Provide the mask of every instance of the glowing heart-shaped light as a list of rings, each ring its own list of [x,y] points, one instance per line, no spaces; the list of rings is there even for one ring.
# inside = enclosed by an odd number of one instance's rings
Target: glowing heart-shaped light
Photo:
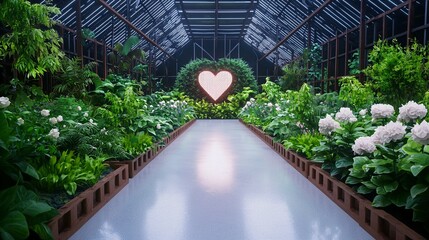
[[[227,71],[222,71],[218,72],[215,76],[212,72],[208,71],[203,71],[199,74],[198,78],[198,82],[201,87],[215,102],[228,90],[232,83],[233,79],[233,77],[231,73]]]

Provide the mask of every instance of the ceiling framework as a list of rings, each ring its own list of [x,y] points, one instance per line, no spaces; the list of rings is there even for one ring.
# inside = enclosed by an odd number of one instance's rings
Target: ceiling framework
[[[114,10],[135,27],[135,29],[101,5],[100,1],[90,0],[81,0],[81,20],[82,28],[86,28],[92,31],[97,39],[111,45],[125,42],[129,35],[146,35],[137,46],[146,51],[150,51],[157,66],[191,42],[198,42],[202,39],[222,40],[222,39],[243,41],[257,51],[260,55],[277,65],[283,65],[302,53],[309,43],[309,36],[312,43],[322,43],[334,37],[339,32],[344,32],[359,25],[360,21],[360,0],[218,0],[103,0]],[[76,1],[56,0],[49,1],[60,8],[62,13],[53,18],[66,27],[76,30],[78,24],[76,16]],[[365,20],[370,19],[401,4],[405,0],[367,0]],[[32,0],[32,2],[41,2],[45,4],[45,0]],[[405,10],[396,14],[408,14]],[[325,6],[320,11],[314,12],[322,6]],[[311,14],[311,21],[306,21]]]

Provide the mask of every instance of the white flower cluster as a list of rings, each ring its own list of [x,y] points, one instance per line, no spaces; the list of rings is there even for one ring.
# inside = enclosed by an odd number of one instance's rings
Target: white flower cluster
[[[419,124],[415,124],[411,131],[413,140],[424,145],[429,144],[429,123],[428,123],[424,120]]]
[[[18,118],[17,121],[17,125],[21,126],[22,125],[24,124],[24,119],[20,118]]]
[[[55,139],[59,138],[60,133],[58,129],[56,128],[52,129],[51,129],[48,135],[49,136]]]
[[[392,105],[386,104],[375,104],[371,106],[371,114],[373,119],[388,118],[390,118],[394,113],[394,108]]]
[[[401,121],[407,122],[414,121],[419,118],[421,118],[420,119],[425,117],[427,113],[427,111],[426,107],[422,104],[417,104],[417,103],[413,101],[409,101],[407,104],[403,105],[399,108],[399,111],[398,120]]]
[[[352,149],[354,153],[358,155],[362,155],[366,153],[373,153],[376,149],[376,147],[372,137],[360,137],[356,139],[354,144],[352,145]]]
[[[49,120],[51,124],[55,124],[59,123],[63,121],[63,118],[60,114],[59,116],[55,118],[55,117],[50,118]]]
[[[161,126],[159,122],[156,126],[156,127],[158,130],[161,129]]]
[[[325,135],[330,135],[332,131],[333,131],[340,127],[340,124],[336,121],[329,115],[325,115],[327,116],[323,119],[320,119],[319,122],[319,132]]]
[[[363,109],[359,111],[359,115],[361,116],[365,116],[367,113],[367,109]]]
[[[46,117],[50,115],[50,110],[42,109],[44,110],[40,110],[42,111],[40,112],[42,116]]]
[[[385,125],[386,126],[381,126],[377,127],[372,137],[375,144],[381,144],[383,145],[390,142],[400,140],[405,136],[406,132],[406,126],[402,125],[402,123],[398,122],[392,122],[392,121]]]
[[[357,120],[357,119],[353,113],[350,108],[341,107],[339,112],[336,113],[335,118],[337,121],[346,122],[356,122]]]
[[[0,97],[0,108],[4,108],[8,107],[11,103],[8,97],[2,97],[4,96]]]

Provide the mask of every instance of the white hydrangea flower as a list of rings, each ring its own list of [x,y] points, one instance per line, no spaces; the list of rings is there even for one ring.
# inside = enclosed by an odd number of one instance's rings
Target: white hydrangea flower
[[[346,122],[356,122],[357,120],[357,119],[353,113],[350,108],[341,107],[339,112],[336,113],[335,118],[336,120]]]
[[[363,109],[359,111],[359,115],[361,116],[365,116],[367,113],[367,109]]]
[[[280,107],[276,107],[276,111],[281,111],[281,108]]]
[[[58,129],[56,128],[52,129],[51,129],[48,135],[49,136],[56,139],[59,138],[60,133]]]
[[[422,104],[417,104],[417,103],[413,101],[409,101],[407,104],[403,105],[399,108],[399,111],[398,120],[406,122],[413,121],[419,118],[421,118],[420,119],[425,117],[427,113],[427,111],[426,107]]]
[[[325,135],[330,135],[331,133],[331,132],[340,127],[340,124],[336,121],[329,115],[325,115],[327,116],[323,119],[320,119],[319,122],[319,132]]]
[[[159,122],[156,126],[157,129],[161,129],[161,126]]]
[[[358,155],[362,155],[366,153],[373,153],[376,149],[376,147],[372,137],[360,137],[356,139],[354,144],[352,145],[352,149],[354,153]]]
[[[46,117],[50,115],[50,110],[42,109],[44,110],[40,110],[42,111],[40,112],[42,116]]]
[[[57,118],[53,117],[49,119],[49,121],[50,123],[55,125],[55,124],[59,123],[58,122]]]
[[[58,122],[62,122],[63,120],[63,119],[62,115],[60,115],[56,118]]]
[[[392,122],[392,121],[385,125],[386,126],[381,126],[377,127],[377,128],[372,136],[374,143],[383,145],[392,141],[395,141],[400,140],[405,136],[406,132],[406,126],[402,125],[402,123],[398,122]]]
[[[271,102],[266,105],[271,108],[272,106],[273,108],[273,104]]]
[[[4,108],[8,107],[11,103],[8,97],[2,97],[4,96],[0,97],[0,108]]]
[[[82,110],[81,106],[77,106],[77,110],[80,111]]]
[[[86,117],[90,116],[89,115],[88,112],[85,112],[83,116]]]
[[[419,124],[415,124],[411,131],[412,135],[412,139],[417,142],[425,145],[429,144],[429,123],[428,123],[424,120]]]
[[[21,126],[22,125],[24,124],[24,120],[22,118],[18,118],[17,121],[17,125]]]
[[[371,106],[371,114],[373,119],[388,118],[390,118],[394,113],[394,108],[392,105],[386,104],[375,104]]]
[[[89,123],[93,125],[97,126],[97,123],[94,122],[93,119],[89,119]]]

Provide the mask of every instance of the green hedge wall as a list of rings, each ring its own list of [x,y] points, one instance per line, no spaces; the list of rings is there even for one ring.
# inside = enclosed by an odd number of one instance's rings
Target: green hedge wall
[[[206,59],[197,59],[192,61],[182,68],[178,74],[176,81],[175,86],[179,91],[183,91],[189,96],[196,99],[208,99],[204,93],[200,90],[196,81],[198,76],[199,72],[205,70],[209,70],[215,72],[215,73],[222,70],[227,70],[231,72],[235,77],[235,81],[233,83],[230,94],[234,94],[242,91],[244,87],[249,87],[253,90],[257,91],[257,83],[252,70],[246,62],[241,59],[227,59],[223,58],[218,60],[217,62]]]

